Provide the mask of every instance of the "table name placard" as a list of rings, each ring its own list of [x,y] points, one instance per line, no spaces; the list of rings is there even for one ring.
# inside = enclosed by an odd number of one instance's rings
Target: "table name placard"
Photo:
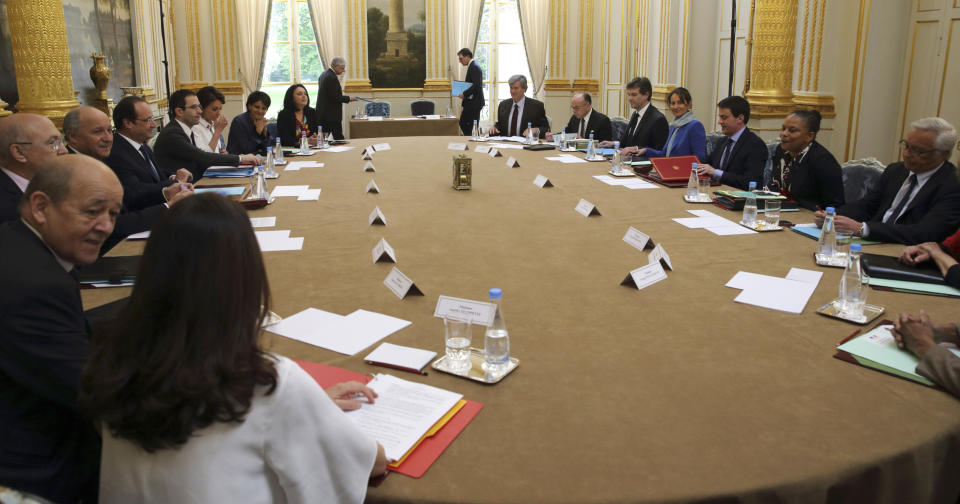
[[[509,157],[505,163],[507,167],[516,168],[520,167],[520,166],[517,160],[513,157]]]
[[[670,258],[661,244],[657,244],[649,255],[648,258],[648,263],[652,263],[656,262],[660,263],[667,269],[673,271],[673,270]]]
[[[489,157],[502,157],[502,155],[499,151],[498,149],[491,147],[488,153]]]
[[[366,187],[366,193],[372,193],[376,194],[380,193],[380,190],[378,186],[374,180],[370,180]]]
[[[369,225],[386,225],[386,220],[384,215],[377,205],[371,213],[369,217]]]
[[[383,151],[391,150],[392,149],[389,143],[378,143],[380,144],[375,144],[372,146],[374,150],[378,152]]]
[[[586,217],[595,216],[601,216],[601,214],[598,210],[595,205],[584,199],[581,199],[575,208],[575,210],[579,213]]]
[[[621,283],[623,285],[635,288],[639,290],[667,278],[667,276],[660,262],[654,262],[631,271]]]
[[[448,150],[456,150],[458,151],[467,150],[467,144],[463,143],[449,143],[448,146]]]
[[[474,150],[474,152],[481,153],[489,153],[491,146],[477,145]]]
[[[364,160],[371,160],[373,159],[371,154],[370,153],[365,151],[362,155],[361,159]]]
[[[398,298],[403,299],[408,296],[423,296],[423,294],[417,286],[405,275],[394,266],[383,282]]]
[[[538,174],[536,178],[534,179],[533,184],[541,188],[554,187],[552,183],[548,178],[541,174]]]
[[[630,226],[623,238],[623,241],[640,251],[650,248],[654,248],[654,243],[649,236]]]
[[[372,163],[371,161],[367,161],[364,166],[363,169],[364,172],[374,172],[376,171],[375,167]]]
[[[496,305],[492,303],[465,299],[441,295],[438,300],[435,310],[434,316],[441,318],[451,316],[458,319],[464,320],[468,320],[472,323],[487,326],[492,325],[496,310]]]
[[[372,258],[374,263],[383,262],[396,263],[396,256],[393,248],[388,244],[384,238],[381,238],[372,250]]]

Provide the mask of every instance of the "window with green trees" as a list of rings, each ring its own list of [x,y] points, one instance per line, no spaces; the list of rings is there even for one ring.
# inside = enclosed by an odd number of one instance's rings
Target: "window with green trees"
[[[318,79],[324,68],[319,53],[309,5],[305,0],[272,0],[271,15],[263,63],[263,70],[260,89],[271,96],[271,106],[267,114],[267,118],[275,118],[277,113],[282,107],[283,98],[287,88],[294,83],[302,83],[307,89],[313,102],[315,98]]]
[[[497,103],[510,96],[508,80],[512,75],[519,74],[524,75],[528,82],[528,96],[532,91],[532,82],[521,29],[518,6],[516,0],[484,0],[475,54],[475,59],[482,69],[484,77],[484,93],[487,105],[481,115],[481,120],[488,123],[496,122]]]

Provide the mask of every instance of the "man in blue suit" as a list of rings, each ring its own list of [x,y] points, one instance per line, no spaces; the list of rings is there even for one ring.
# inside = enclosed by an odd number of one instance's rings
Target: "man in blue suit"
[[[479,120],[482,109],[485,104],[482,84],[483,78],[481,67],[473,60],[473,52],[468,48],[463,48],[456,54],[461,65],[467,67],[465,82],[471,83],[471,86],[458,95],[462,102],[462,108],[461,117],[459,123],[461,131],[463,135],[471,135],[473,122]]]
[[[699,172],[708,175],[726,185],[746,190],[751,181],[756,182],[758,189],[763,183],[763,169],[768,156],[766,144],[746,126],[750,116],[750,106],[746,99],[739,96],[730,96],[720,101],[717,106],[718,112],[718,121],[722,132],[727,138],[710,154],[707,164],[700,165]]]

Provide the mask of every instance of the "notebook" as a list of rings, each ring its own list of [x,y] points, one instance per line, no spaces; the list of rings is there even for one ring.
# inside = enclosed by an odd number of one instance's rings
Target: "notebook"
[[[689,180],[693,163],[699,163],[697,156],[683,156],[652,158],[650,160],[659,176],[658,178],[665,182],[686,182]]]

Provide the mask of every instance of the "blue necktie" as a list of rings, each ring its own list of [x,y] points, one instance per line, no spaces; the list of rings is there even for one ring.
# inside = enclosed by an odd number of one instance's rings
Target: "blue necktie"
[[[146,161],[147,166],[149,167],[150,171],[154,177],[155,181],[159,182],[160,178],[158,173],[153,163],[149,150],[145,144],[141,144],[140,151]]]

